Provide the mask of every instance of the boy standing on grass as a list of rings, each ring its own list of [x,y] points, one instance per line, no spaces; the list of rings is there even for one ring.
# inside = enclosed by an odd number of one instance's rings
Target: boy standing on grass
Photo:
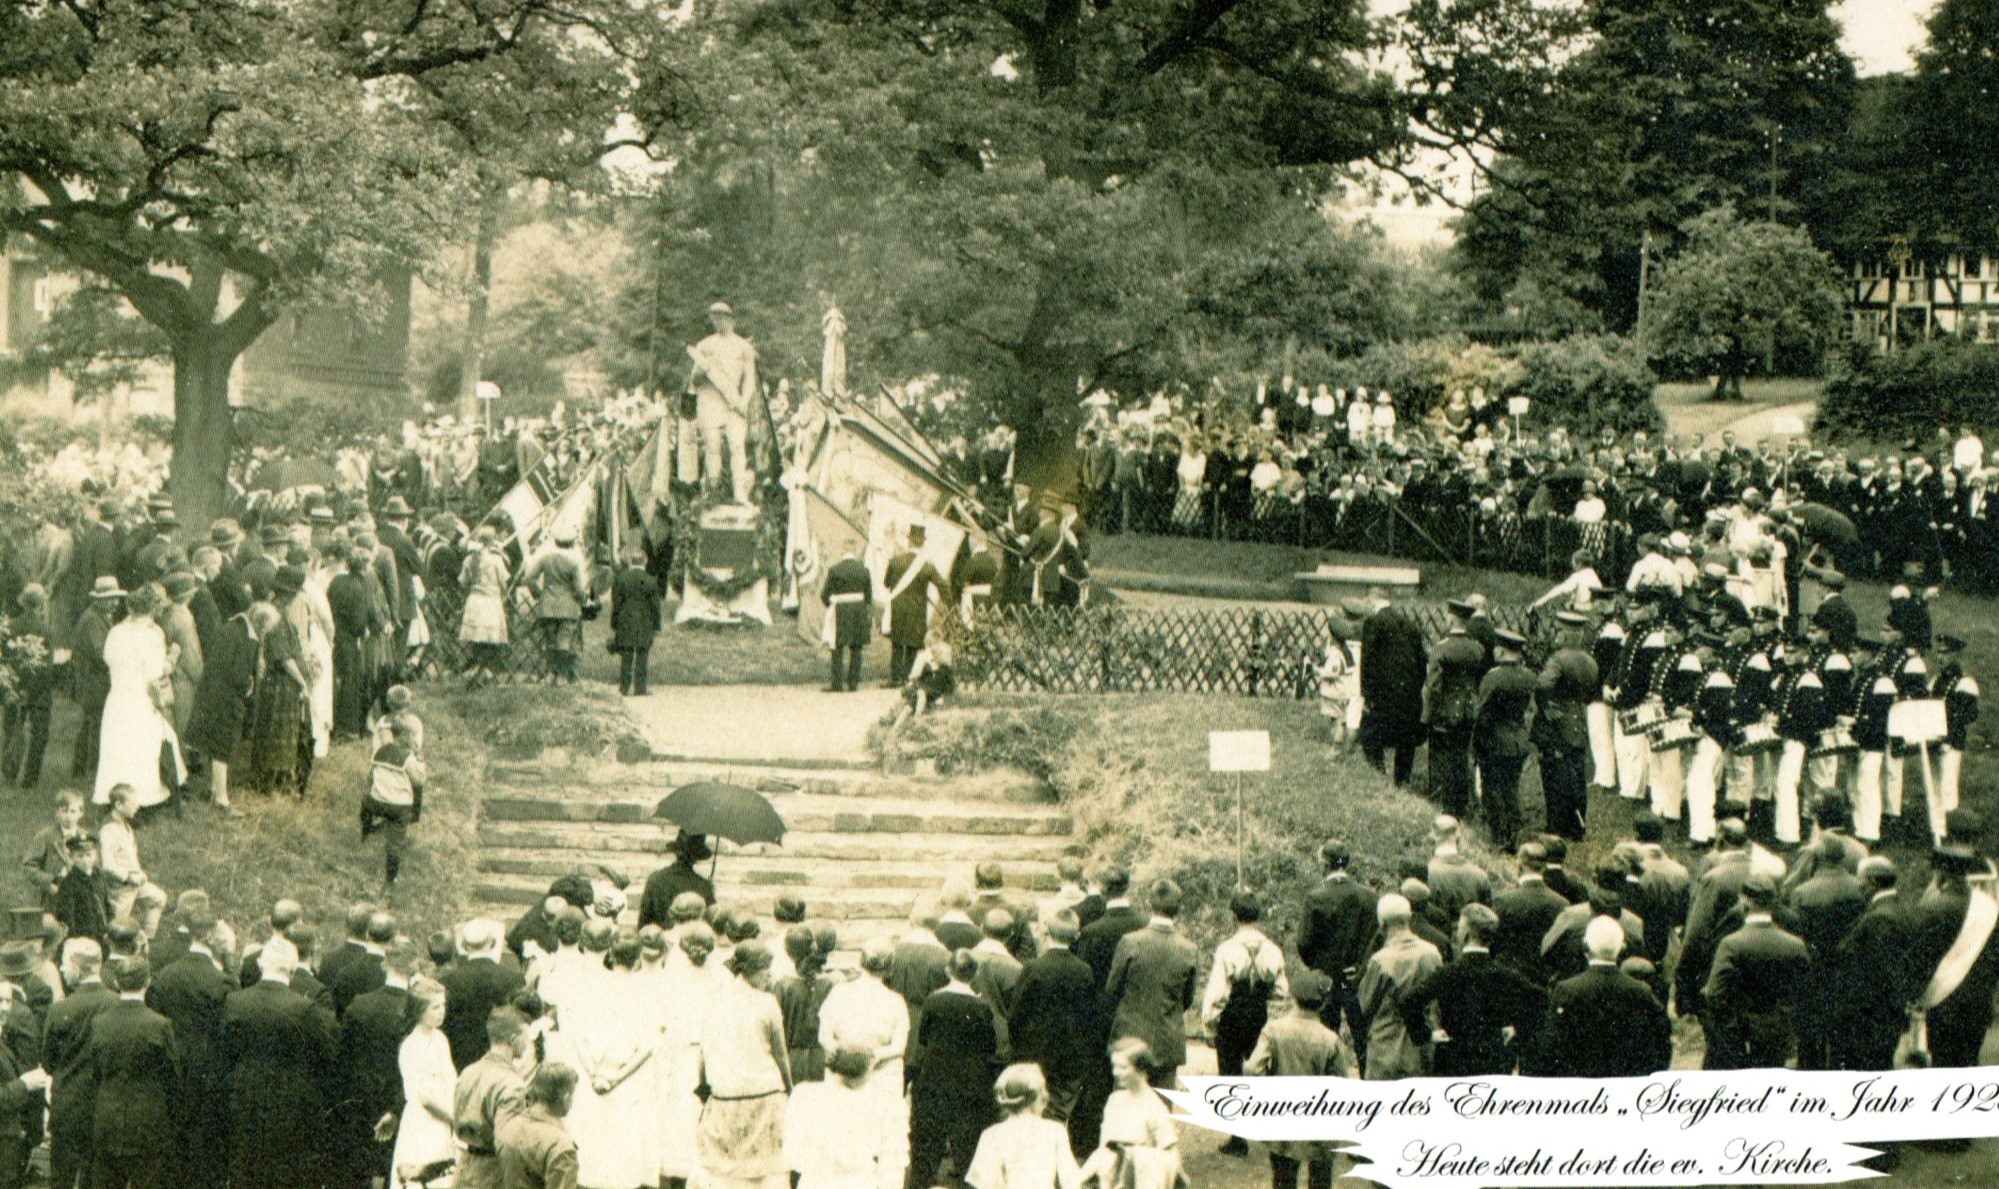
[[[70,864],[67,844],[71,838],[88,836],[82,826],[85,796],[80,789],[64,789],[57,794],[54,824],[37,832],[23,860],[23,868],[41,903],[46,906],[51,902],[57,886]]]
[[[102,868],[110,883],[111,914],[113,918],[131,916],[149,940],[156,934],[166,902],[164,891],[151,881],[142,867],[133,821],[139,809],[135,791],[131,785],[120,783],[109,790],[111,816],[100,826],[98,838]]]
[[[1354,1065],[1336,1034],[1322,1023],[1320,1012],[1332,990],[1330,979],[1319,971],[1306,971],[1291,983],[1292,1008],[1288,1013],[1271,1019],[1263,1029],[1243,1070],[1251,1076],[1314,1077],[1354,1077]],[[1308,1189],[1331,1189],[1334,1171],[1334,1150],[1326,1143],[1314,1141],[1283,1141],[1269,1145],[1273,1189],[1296,1189],[1300,1165],[1306,1165]]]
[[[426,769],[414,750],[415,726],[412,718],[396,717],[391,720],[391,739],[376,750],[371,764],[369,785],[361,809],[361,833],[364,840],[378,829],[385,833],[385,897],[394,887],[406,849],[409,826],[420,820]]]
[[[48,911],[65,929],[68,936],[100,940],[107,930],[111,919],[111,886],[108,876],[100,868],[99,843],[87,834],[79,834],[66,841],[70,867],[58,881],[48,904]]]

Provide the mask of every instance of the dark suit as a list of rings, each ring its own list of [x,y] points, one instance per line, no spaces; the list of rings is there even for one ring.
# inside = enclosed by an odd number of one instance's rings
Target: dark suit
[[[52,1076],[49,1101],[50,1183],[56,1189],[69,1189],[90,1165],[90,1143],[96,1084],[84,1062],[85,1042],[92,1019],[106,1007],[119,1001],[117,994],[95,981],[72,991],[63,1001],[52,1006],[45,1021],[42,1050],[43,1066]]]
[[[331,998],[336,1015],[344,1016],[352,1003],[358,996],[382,987],[385,982],[384,959],[380,954],[362,950],[359,956],[343,963],[332,972],[322,971],[322,980]]]
[[[997,1017],[992,1005],[982,999],[947,989],[932,994],[925,1002],[921,1026],[924,1057],[911,1091],[909,1185],[937,1185],[940,1165],[948,1155],[959,1174],[968,1168],[982,1131],[994,1118],[993,1081],[999,1067]]]
[[[1706,987],[1708,1048],[1705,1069],[1781,1068],[1796,1050],[1795,1011],[1811,967],[1806,942],[1764,918],[1743,925],[1718,943]]]
[[[1530,752],[1529,735],[1535,711],[1537,678],[1519,663],[1500,664],[1486,673],[1479,687],[1474,717],[1473,748],[1480,777],[1480,796],[1492,842],[1500,849],[1512,851],[1520,828],[1519,783]]]
[[[1333,986],[1320,1015],[1328,1027],[1337,1033],[1343,1013],[1359,1036],[1362,1030],[1355,991],[1377,927],[1375,892],[1347,876],[1328,877],[1306,895],[1297,949],[1301,962],[1331,978]]]
[[[1385,750],[1395,751],[1393,778],[1398,785],[1409,782],[1416,747],[1422,742],[1422,693],[1428,657],[1421,629],[1407,612],[1392,606],[1376,612],[1363,623],[1359,686],[1365,709],[1358,737],[1368,761],[1382,771]]]
[[[960,949],[971,949],[984,939],[983,930],[977,925],[968,921],[943,920],[939,922],[933,931],[939,942],[946,950],[954,952]]]
[[[1097,1007],[1097,991],[1090,966],[1065,947],[1052,947],[1024,966],[1014,989],[1014,1002],[1009,1022],[1013,1061],[1040,1064],[1050,1092],[1046,1117],[1065,1123],[1071,1118],[1086,1071],[1094,1064],[1104,1062],[1104,1021]]]
[[[1024,963],[1037,955],[1038,947],[1032,927],[1036,912],[1034,906],[1012,903],[998,889],[976,892],[970,915],[974,921],[982,925],[988,914],[996,910],[1006,910],[1014,920],[1013,931],[1003,940],[1010,954],[1018,961]]]
[[[1604,1078],[1646,1076],[1669,1067],[1671,1058],[1671,1029],[1664,1006],[1644,984],[1611,966],[1592,964],[1585,972],[1557,984],[1550,993],[1548,1017],[1540,1029],[1538,1066],[1533,1072],[1540,1076]]]
[[[863,563],[854,558],[844,558],[828,569],[820,594],[821,601],[828,606],[833,623],[829,686],[836,691],[858,689],[862,652],[872,636],[872,614],[873,580]],[[842,600],[836,605],[832,601],[836,596]]]
[[[941,588],[943,583],[935,568],[915,554],[906,551],[893,556],[885,568],[883,584],[892,595],[900,588],[901,593],[890,599],[888,633],[892,647],[889,683],[898,686],[907,680],[916,653],[926,641],[930,619],[929,602],[933,592]],[[908,577],[913,566],[916,570],[914,577]]]
[[[237,988],[205,952],[190,952],[159,971],[147,993],[147,1005],[171,1021],[181,1049],[186,1094],[171,1127],[182,1156],[182,1182],[192,1189],[221,1183],[227,1135],[225,1096],[228,1067],[221,1045],[222,1018],[227,998]]]
[[[222,1056],[228,1067],[227,1096],[230,1183],[256,1185],[276,1189],[320,1189],[337,1169],[325,1129],[330,1105],[328,1091],[337,1071],[338,1039],[332,1015],[289,987],[266,981],[232,993],[222,1010]]]
[[[415,1022],[415,1008],[407,989],[383,985],[355,996],[342,1019],[341,1066],[347,1081],[337,1121],[352,1160],[342,1184],[367,1185],[369,1178],[387,1173],[391,1150],[374,1142],[372,1135],[376,1123],[384,1114],[400,1114],[404,1101],[399,1065],[400,1046]]]
[[[1074,948],[1076,955],[1090,965],[1099,993],[1108,985],[1113,961],[1119,943],[1126,934],[1145,926],[1150,917],[1128,904],[1106,909],[1102,916],[1082,931]]]
[[[1827,969],[1833,962],[1842,940],[1866,911],[1870,897],[1868,885],[1842,867],[1821,868],[1817,874],[1797,885],[1789,894],[1790,907],[1795,914],[1816,971]],[[1838,1008],[1833,981],[1814,977],[1801,991],[1796,1014],[1800,1069],[1832,1069],[1833,1035],[1830,1024]]]
[[[1500,893],[1495,898],[1492,906],[1499,919],[1499,930],[1493,944],[1493,953],[1523,973],[1539,978],[1544,976],[1546,969],[1542,956],[1542,943],[1548,931],[1569,902],[1540,879],[1533,879]]]
[[[322,957],[318,967],[318,980],[330,988],[338,981],[343,970],[351,963],[372,959],[378,967],[381,962],[380,956],[371,954],[360,940],[350,937]],[[245,986],[254,985],[258,976],[247,968]]]
[[[1185,1014],[1195,1000],[1198,959],[1194,944],[1176,929],[1156,928],[1148,925],[1121,938],[1115,953],[1106,995],[1116,1003],[1110,1034],[1113,1038],[1131,1036],[1146,1041],[1159,1068],[1155,1084],[1170,1087],[1186,1056]]]
[[[1911,953],[1914,925],[1909,903],[1902,893],[1892,891],[1875,898],[1840,942],[1824,973],[1824,992],[1835,1012],[1830,1024],[1833,1064],[1839,1069],[1884,1071],[1891,1068],[1896,1044],[1907,1023],[1906,1003],[1919,993],[1930,972],[1917,967]]]
[[[1480,685],[1489,658],[1484,646],[1457,627],[1433,649],[1423,694],[1428,747],[1429,797],[1444,812],[1463,818],[1467,815],[1473,790],[1472,739]]]
[[[1437,1004],[1439,1025],[1448,1038],[1435,1044],[1432,1073],[1440,1077],[1511,1074],[1546,1013],[1547,994],[1534,982],[1488,952],[1472,950],[1423,977],[1400,1001],[1412,1037],[1425,1034],[1425,1010],[1432,1001]],[[1515,1031],[1510,1041],[1502,1031],[1509,1026]]]
[[[29,1153],[39,1140],[42,1101],[39,1093],[30,1091],[20,1079],[21,1074],[39,1065],[38,1030],[33,1045],[0,1044],[0,1189],[14,1189],[24,1183]],[[14,1002],[6,1008],[10,1025],[19,1016],[33,1016],[24,1003]],[[33,1059],[20,1051],[23,1046],[36,1049]]]
[[[1748,851],[1717,852],[1707,870],[1696,879],[1676,976],[1676,998],[1681,1014],[1700,1014],[1703,1010],[1703,994],[1716,949],[1728,929],[1728,917],[1739,901],[1741,888],[1751,871]]]
[[[1999,931],[1994,931],[1955,990],[1927,1013],[1929,1048],[1936,1068],[1977,1066],[1981,1045],[1991,1022],[1995,990],[1999,985]],[[1925,985],[1960,934],[1970,901],[1962,881],[1947,878],[1938,888],[1924,895],[1913,916],[1912,957],[1918,975]]]
[[[510,1003],[525,983],[521,972],[489,959],[478,958],[462,961],[437,976],[447,991],[447,1014],[442,1028],[449,1042],[455,1067],[462,1071],[484,1054],[489,1047],[485,1026],[493,1008]]]
[[[614,579],[611,592],[611,649],[620,655],[620,693],[642,696],[647,695],[650,651],[663,623],[661,607],[662,597],[658,582],[641,566],[625,567]]]
[[[180,1154],[172,1123],[183,1094],[182,1049],[169,1020],[140,1001],[122,999],[103,1008],[91,1022],[83,1059],[95,1084],[90,1184],[96,1189],[157,1189],[175,1178],[174,1158]]]

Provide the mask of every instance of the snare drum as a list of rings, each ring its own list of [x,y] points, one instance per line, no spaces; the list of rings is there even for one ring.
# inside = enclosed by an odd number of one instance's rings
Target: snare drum
[[[1654,734],[1664,726],[1669,718],[1662,704],[1647,702],[1635,708],[1619,712],[1619,724],[1626,736]]]
[[[1655,752],[1662,752],[1690,746],[1697,742],[1699,735],[1690,720],[1678,718],[1669,718],[1659,727],[1653,737],[1650,749]]]
[[[1734,750],[1741,755],[1755,755],[1780,750],[1784,742],[1775,727],[1767,723],[1757,722],[1748,724],[1742,728],[1742,740]]]
[[[1809,752],[1813,758],[1857,755],[1860,749],[1851,732],[1843,728],[1834,728],[1822,732],[1817,745]]]

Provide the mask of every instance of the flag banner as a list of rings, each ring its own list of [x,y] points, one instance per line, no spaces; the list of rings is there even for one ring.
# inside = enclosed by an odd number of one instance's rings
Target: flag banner
[[[1162,1091],[1185,1122],[1255,1141],[1327,1142],[1368,1165],[1359,1175],[1392,1189],[1522,1186],[1661,1186],[1733,1184],[1832,1184],[1882,1175],[1859,1164],[1886,1143],[1999,1136],[1999,1068],[1977,1067],[1876,1072],[1788,1070],[1672,1071],[1644,1078],[1533,1078],[1505,1076],[1367,1081],[1338,1078],[1183,1076],[1184,1090]],[[1597,1037],[1591,1043],[1617,1046],[1619,1037]]]

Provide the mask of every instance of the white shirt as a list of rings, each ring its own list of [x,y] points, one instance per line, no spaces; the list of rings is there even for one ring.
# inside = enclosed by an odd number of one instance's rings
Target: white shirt
[[[1984,458],[1984,448],[1982,442],[1976,435],[1969,434],[1955,442],[1952,453],[1952,464],[1955,469],[1966,472],[1972,472],[1978,470]]]

